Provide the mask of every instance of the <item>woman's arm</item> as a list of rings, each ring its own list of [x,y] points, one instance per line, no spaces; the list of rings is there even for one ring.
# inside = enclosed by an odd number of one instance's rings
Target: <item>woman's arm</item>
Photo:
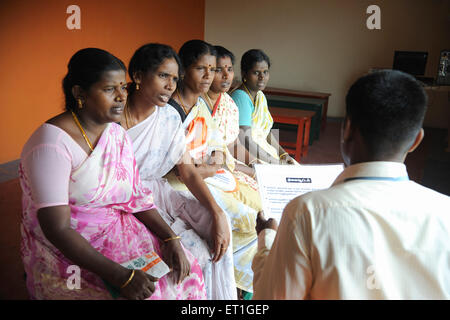
[[[292,158],[279,144],[278,139],[276,139],[273,135],[271,131],[267,138],[268,143],[278,150],[278,154],[280,155],[280,162],[286,164],[294,164],[294,160]]]
[[[239,137],[240,141],[249,152],[252,155],[265,162],[278,164],[279,163],[279,159],[272,157],[271,155],[261,148],[258,145],[252,138],[251,133],[251,127],[247,126],[241,126],[240,129],[238,138]]]
[[[65,205],[61,206],[47,207],[39,209],[37,215],[40,226],[45,236],[63,255],[77,265],[94,273],[114,286],[120,288],[130,277],[131,271],[117,263],[105,257],[91,246],[89,242],[76,231],[70,227],[70,207]],[[146,274],[140,270],[136,270],[133,279],[126,287],[121,290],[122,295],[129,299],[144,299],[150,297],[154,290],[154,282],[156,279]]]
[[[170,268],[174,270],[175,281],[179,284],[190,272],[190,265],[187,259],[181,244],[180,239],[176,239],[177,235],[173,231],[160,215],[156,209],[151,209],[146,211],[135,213],[135,217],[139,220],[154,234],[160,239],[164,241],[163,251],[164,259]]]
[[[242,144],[239,138],[237,136],[236,140],[228,145],[228,149],[235,159],[248,165],[257,161],[257,157],[256,157],[249,153],[249,152]]]
[[[192,162],[189,153],[185,153],[181,161],[177,165],[178,171],[183,182],[199,202],[211,213],[213,221],[213,228],[212,233],[214,237],[214,246],[213,250],[214,254],[213,261],[215,262],[220,260],[226,250],[221,250],[221,247],[227,249],[230,243],[230,232],[227,220],[226,219],[225,213],[217,204],[201,176]],[[215,173],[218,170],[214,170]]]
[[[255,169],[251,166],[255,163],[258,163],[258,159],[249,153],[247,149],[240,143],[239,138],[237,138],[234,142],[228,145],[229,150],[234,157],[236,159],[241,162],[245,163],[245,165],[236,161],[235,166],[235,170],[240,171],[252,177],[255,175]]]
[[[255,174],[255,169],[246,165],[244,165],[240,163],[236,163],[235,166],[235,171],[239,171],[253,178],[254,178]]]
[[[215,175],[216,171],[223,167],[224,161],[224,156],[223,152],[213,151],[210,157],[209,156],[206,160],[204,159],[194,160],[196,170],[202,178],[203,179],[210,177]]]

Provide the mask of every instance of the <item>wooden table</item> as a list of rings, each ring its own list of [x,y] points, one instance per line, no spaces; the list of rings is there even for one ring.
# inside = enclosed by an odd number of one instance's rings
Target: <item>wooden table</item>
[[[266,87],[264,91],[265,95],[273,95],[284,96],[304,98],[310,98],[321,99],[325,100],[321,117],[321,129],[322,131],[326,128],[326,123],[328,104],[330,93],[314,92],[305,91],[301,91],[286,89],[276,88],[270,87]]]
[[[315,111],[310,111],[286,108],[273,107],[269,107],[269,111],[271,114],[274,122],[280,123],[297,125],[297,138],[295,143],[284,141],[280,141],[279,143],[289,154],[293,154],[295,159],[300,162],[302,156],[306,156],[308,151],[310,129],[311,127],[311,118],[315,115]]]

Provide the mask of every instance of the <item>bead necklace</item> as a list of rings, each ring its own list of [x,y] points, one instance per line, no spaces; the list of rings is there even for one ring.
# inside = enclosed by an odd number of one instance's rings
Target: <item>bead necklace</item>
[[[84,130],[81,125],[81,124],[78,119],[76,115],[73,111],[71,111],[75,122],[79,128],[83,136],[91,151],[94,151],[94,149]]]

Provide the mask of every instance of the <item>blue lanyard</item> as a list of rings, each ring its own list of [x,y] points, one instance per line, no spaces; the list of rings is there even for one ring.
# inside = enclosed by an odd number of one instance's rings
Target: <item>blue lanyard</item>
[[[382,181],[391,181],[395,182],[402,181],[408,181],[410,177],[406,176],[402,176],[400,177],[353,177],[345,179],[344,182],[355,180],[363,180]]]

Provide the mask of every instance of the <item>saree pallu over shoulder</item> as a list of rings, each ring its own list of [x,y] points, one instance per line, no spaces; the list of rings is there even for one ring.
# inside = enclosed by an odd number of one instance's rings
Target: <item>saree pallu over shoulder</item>
[[[256,97],[255,96],[254,110],[252,114],[252,120],[251,129],[252,139],[265,151],[278,160],[279,155],[277,150],[273,146],[268,143],[267,138],[272,128],[273,124],[273,119],[269,111],[267,101],[265,96],[262,91],[258,91]]]
[[[92,247],[106,257],[118,263],[123,263],[153,251],[161,256],[161,250],[158,239],[132,214],[154,208],[151,191],[142,187],[133,153],[132,145],[125,131],[113,122],[104,131],[94,150],[80,166],[72,171],[69,183],[69,200],[71,227],[89,242]],[[69,285],[70,268],[73,264],[46,239],[39,226],[36,213],[23,169],[20,178],[25,192],[23,199],[24,207],[21,230],[23,236],[21,251],[27,278],[27,286],[32,299],[112,299],[101,278],[81,267],[80,282],[76,290]],[[189,252],[185,252],[191,264],[191,274],[178,286],[166,275],[155,284],[155,291],[149,299],[205,299],[205,291],[201,270],[196,261]]]
[[[142,188],[133,152],[130,148],[131,143],[127,134],[121,127],[115,124],[110,124],[106,130],[108,134],[103,134],[98,142],[96,147],[86,161],[78,168],[72,171],[71,178],[69,184],[70,195],[69,200],[71,206],[89,209],[98,207],[115,209],[130,213],[138,212],[155,208],[151,194],[151,191]]]
[[[234,265],[236,282],[237,287],[244,290],[252,292],[252,286],[253,272],[251,269],[251,260],[256,252],[257,238],[255,229],[257,212],[261,207],[261,203],[258,191],[247,184],[234,172],[235,160],[229,152],[222,134],[218,129],[216,124],[213,120],[204,100],[199,98],[198,102],[192,109],[183,123],[186,133],[187,150],[191,152],[191,156],[196,159],[201,157],[210,155],[212,151],[217,150],[224,152],[227,168],[232,174],[237,181],[238,189],[229,193],[220,188],[205,181],[210,191],[218,205],[227,213],[231,221]],[[182,191],[184,187],[173,175],[167,178],[172,186]],[[189,145],[194,141],[198,143]]]
[[[222,137],[213,120],[206,104],[203,99],[199,98],[195,106],[190,111],[182,125],[184,126],[186,137],[186,147],[192,158],[197,159],[210,155],[214,151],[222,151],[225,155],[226,165],[230,171],[234,171],[234,161],[227,156],[226,153],[227,147]]]
[[[132,141],[135,153],[135,157],[139,170],[140,175],[143,180],[157,179],[167,174],[180,160],[186,149],[184,129],[181,126],[182,122],[178,113],[172,106],[168,105],[161,107],[155,105],[155,110],[149,117],[126,131]]]
[[[185,133],[179,112],[170,105],[157,108],[148,118],[127,131],[133,143],[133,147],[141,179],[144,185],[152,190],[155,203],[158,207],[158,212],[177,235],[181,236],[182,244],[194,255],[201,266],[208,299],[223,299],[230,300],[237,299],[231,246],[220,261],[213,263],[211,260],[212,256],[209,242],[212,248],[213,239],[211,235],[211,217],[209,211],[188,191],[179,191],[174,189],[164,176],[177,164],[186,150]]]
[[[233,143],[238,139],[239,131],[239,109],[234,101],[228,93],[222,93],[219,97],[213,109],[212,118],[226,145]],[[258,186],[255,180],[242,172],[234,170],[233,174],[240,183],[249,187],[255,191],[258,191]],[[231,160],[246,164],[234,158],[228,148],[226,148],[226,156]]]

